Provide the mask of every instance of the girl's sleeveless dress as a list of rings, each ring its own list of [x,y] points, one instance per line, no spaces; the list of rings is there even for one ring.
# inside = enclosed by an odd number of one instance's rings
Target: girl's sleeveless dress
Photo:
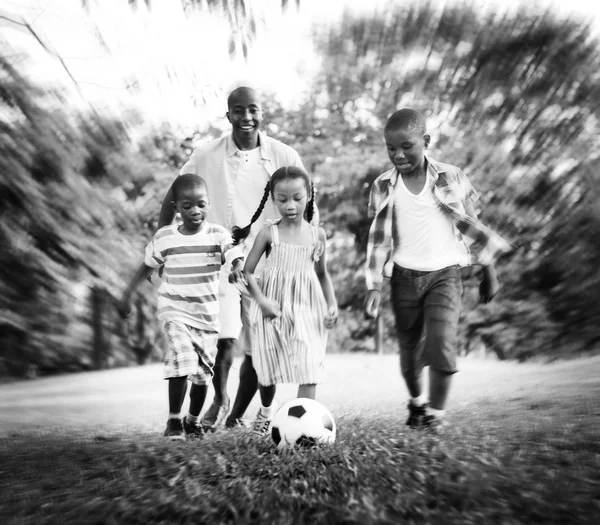
[[[309,246],[294,245],[280,242],[277,223],[271,225],[271,250],[262,273],[258,280],[258,284],[265,296],[277,302],[281,310],[281,316],[272,320],[265,319],[256,301],[252,301],[250,316],[252,332],[252,359],[260,385],[267,386],[282,383],[309,384],[318,384],[322,370],[327,340],[327,330],[323,324],[327,311],[326,303],[319,280],[314,268],[314,263],[319,260],[324,248],[318,237],[318,229],[311,225],[313,236],[313,244]]]

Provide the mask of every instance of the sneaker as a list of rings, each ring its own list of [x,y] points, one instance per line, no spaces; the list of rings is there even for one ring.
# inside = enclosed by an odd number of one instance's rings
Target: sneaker
[[[209,430],[213,432],[221,425],[229,412],[230,402],[225,405],[218,405],[213,402],[202,418],[201,423],[205,430]]]
[[[443,433],[445,424],[442,418],[436,416],[431,414],[427,414],[423,419],[422,425],[424,429],[431,433],[435,435],[439,435]]]
[[[422,426],[426,415],[427,402],[421,406],[415,406],[409,400],[408,406],[409,416],[406,422],[406,425],[412,428],[417,428]]]
[[[253,424],[252,431],[256,434],[263,435],[263,436],[268,434],[269,429],[272,419],[263,414],[262,410],[260,408],[257,416]]]
[[[185,433],[183,427],[182,422],[179,418],[175,419],[170,418],[167,422],[167,426],[164,433],[164,436],[171,440],[186,440]]]
[[[204,437],[205,433],[203,427],[199,424],[188,423],[185,417],[181,420],[183,429],[186,435],[190,439],[200,439]]]

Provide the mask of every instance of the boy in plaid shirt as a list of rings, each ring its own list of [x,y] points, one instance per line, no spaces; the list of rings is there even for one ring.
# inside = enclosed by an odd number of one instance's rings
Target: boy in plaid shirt
[[[400,348],[401,371],[410,396],[407,425],[413,428],[426,427],[438,434],[443,428],[446,403],[456,365],[457,330],[463,290],[460,271],[461,266],[477,264],[483,266],[483,277],[479,289],[479,301],[486,304],[498,293],[499,284],[493,264],[495,259],[511,249],[510,244],[479,222],[473,205],[478,196],[463,172],[457,167],[426,157],[424,153],[431,138],[426,132],[425,118],[420,112],[406,108],[395,112],[389,119],[383,131],[389,158],[395,167],[376,178],[371,188],[369,204],[369,217],[373,218],[369,233],[366,268],[367,294],[365,300],[365,312],[368,317],[377,317],[383,278],[390,277],[391,296]],[[429,401],[423,390],[422,374],[424,366],[429,366]]]

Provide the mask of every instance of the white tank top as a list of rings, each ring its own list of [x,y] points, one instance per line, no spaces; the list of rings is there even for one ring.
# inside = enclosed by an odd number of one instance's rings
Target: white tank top
[[[434,198],[432,192],[433,178],[427,173],[425,185],[420,193],[416,195],[410,192],[399,174],[395,192],[394,211],[394,219],[400,241],[394,248],[393,260],[395,264],[410,269],[424,271],[435,271],[450,266],[458,264],[464,259],[466,248],[456,236],[455,227],[451,220],[441,211]]]

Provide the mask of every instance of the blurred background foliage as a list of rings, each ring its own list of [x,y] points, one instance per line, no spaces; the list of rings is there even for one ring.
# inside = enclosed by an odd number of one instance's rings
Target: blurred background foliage
[[[382,138],[382,124],[395,109],[408,105],[428,112],[432,157],[461,166],[480,193],[479,212],[482,220],[516,245],[515,251],[497,264],[503,289],[493,304],[476,306],[478,269],[464,269],[465,289],[461,338],[464,353],[490,354],[502,359],[558,359],[597,351],[600,338],[600,242],[598,111],[600,96],[600,46],[586,22],[522,10],[510,13],[478,12],[465,5],[440,8],[427,4],[395,6],[372,15],[346,12],[340,22],[315,25],[312,38],[321,63],[308,95],[291,109],[280,104],[276,93],[265,93],[265,128],[269,134],[297,148],[315,181],[323,224],[330,238],[329,264],[341,309],[340,321],[330,338],[329,351],[375,351],[375,323],[364,320],[362,305],[365,290],[363,268],[368,227],[366,208],[370,183],[389,166]],[[0,376],[23,376],[133,364],[161,358],[162,347],[154,318],[156,277],[140,289],[136,316],[126,322],[118,320],[114,305],[141,259],[143,247],[154,232],[162,196],[196,144],[219,136],[223,126],[203,123],[193,134],[184,134],[168,123],[148,128],[143,113],[131,111],[121,118],[72,108],[61,90],[38,85],[23,76],[13,56],[0,56],[0,303]],[[250,43],[257,24],[241,24],[256,17],[242,1],[194,5],[196,9],[229,6],[228,18],[238,42]],[[396,351],[392,316],[387,302],[382,311],[384,351]],[[228,50],[239,54],[239,45]]]

